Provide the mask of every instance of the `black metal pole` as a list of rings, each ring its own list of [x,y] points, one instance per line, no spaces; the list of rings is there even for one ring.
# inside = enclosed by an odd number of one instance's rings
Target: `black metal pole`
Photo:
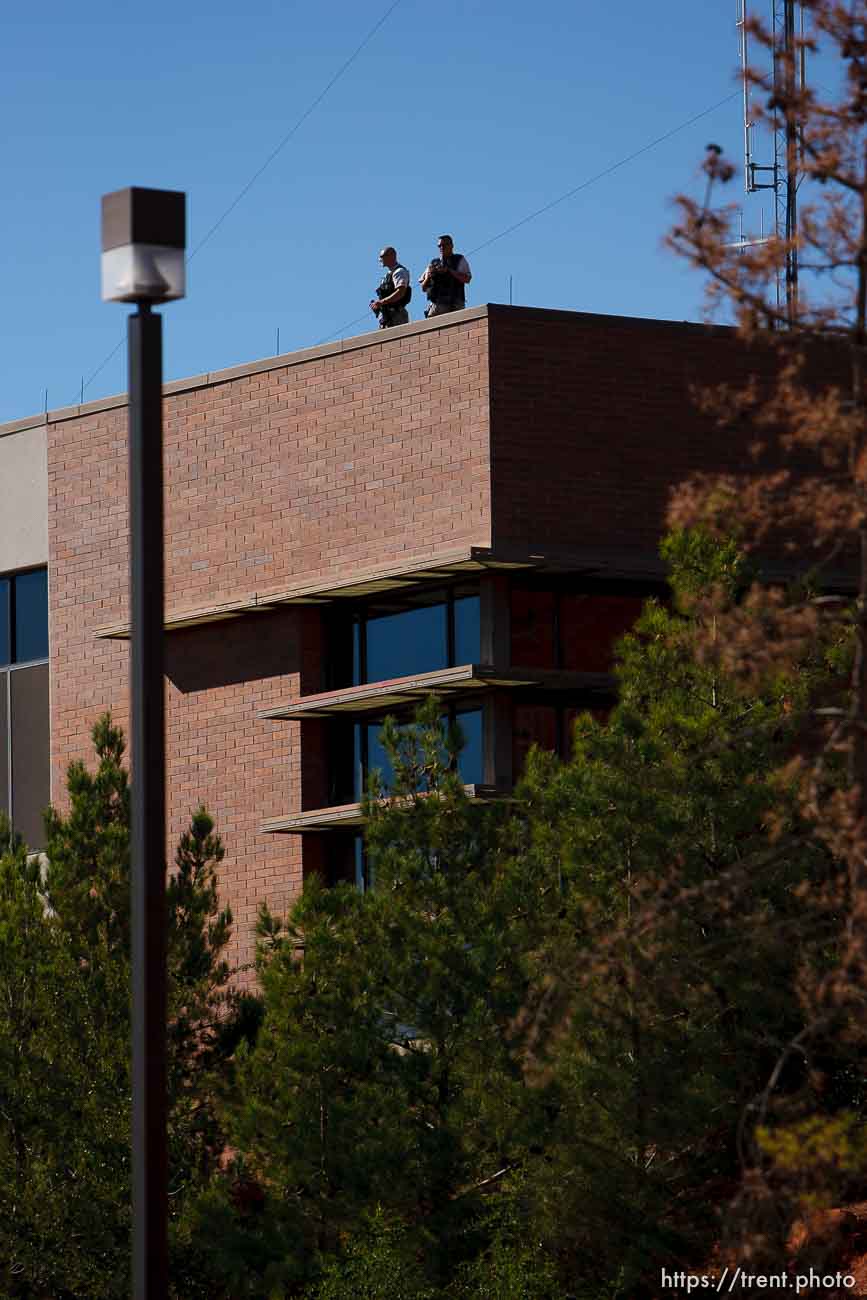
[[[129,448],[132,654],[131,672],[132,794],[131,800],[132,932],[132,1134],[133,1300],[166,1300],[168,1280],[167,1221],[166,1046],[166,872],[163,620],[164,612],[162,397],[162,321],[144,301],[128,321],[129,373]]]

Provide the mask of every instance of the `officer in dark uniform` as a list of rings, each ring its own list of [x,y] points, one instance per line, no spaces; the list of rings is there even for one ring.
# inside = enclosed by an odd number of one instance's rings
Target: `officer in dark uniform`
[[[466,258],[461,254],[455,252],[451,235],[441,235],[438,239],[439,257],[431,261],[420,279],[420,283],[430,301],[424,315],[430,317],[462,309],[465,305],[465,286],[472,279],[470,268]]]
[[[407,308],[412,293],[409,272],[397,259],[396,249],[388,245],[379,254],[380,263],[385,269],[385,274],[376,291],[376,296],[370,303],[370,308],[379,319],[379,328],[388,328],[407,323],[409,319]]]

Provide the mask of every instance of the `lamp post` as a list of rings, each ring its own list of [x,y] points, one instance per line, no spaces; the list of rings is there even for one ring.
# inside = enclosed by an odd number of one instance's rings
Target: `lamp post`
[[[166,1044],[166,856],[164,682],[164,569],[161,316],[152,312],[152,304],[185,296],[185,194],[130,187],[102,197],[102,299],[134,303],[138,309],[128,318],[128,378],[130,549],[132,786],[131,793],[132,1070],[132,1122],[133,1300],[166,1300],[168,1283],[167,1219]]]

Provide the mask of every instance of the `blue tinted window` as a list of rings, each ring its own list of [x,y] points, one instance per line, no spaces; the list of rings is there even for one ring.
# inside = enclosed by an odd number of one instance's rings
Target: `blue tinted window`
[[[381,739],[382,724],[355,724],[355,799],[360,800],[365,792],[369,774],[375,770],[379,772],[382,784],[388,789],[393,781],[393,768]],[[365,736],[367,743],[367,767],[363,768],[363,756],[362,743]]]
[[[363,766],[362,739],[362,724],[356,724],[353,728],[353,742],[354,746],[353,759],[353,798],[359,801],[363,792],[365,777]]]
[[[367,682],[374,682],[433,670],[447,666],[447,606],[443,603],[367,619]]]
[[[382,723],[355,724],[355,798],[360,800],[365,790],[369,773],[377,769],[387,791],[391,786],[394,775],[393,768],[381,739]],[[458,756],[458,770],[464,784],[482,784],[484,765],[482,711],[479,709],[458,713],[455,719],[460,729],[464,745]],[[365,771],[362,766],[362,743],[365,738],[367,743],[367,766]],[[443,715],[443,724],[448,727],[448,717]]]
[[[369,886],[367,878],[366,865],[363,840],[361,836],[357,835],[354,842],[354,859],[355,881],[356,887],[360,892],[364,892]]]
[[[14,580],[14,660],[19,663],[48,658],[48,621],[47,570],[43,569],[16,576]]]
[[[465,597],[457,597],[454,602],[455,665],[460,665],[478,662],[480,657],[480,599],[477,594]]]
[[[484,763],[482,715],[481,709],[456,714],[456,721],[465,743],[458,756],[458,770],[464,784],[483,784]]]
[[[361,647],[362,633],[364,625],[359,621],[353,622],[352,633],[352,654],[353,658],[352,671],[352,684],[357,685],[363,683],[361,655]]]
[[[370,724],[368,728],[368,771],[378,770],[381,775],[382,782],[386,787],[390,786],[393,779],[393,769],[390,759],[381,739],[382,724]]]
[[[0,579],[0,665],[5,665],[9,663],[11,650],[10,639],[11,634],[10,621],[10,581],[6,579]]]

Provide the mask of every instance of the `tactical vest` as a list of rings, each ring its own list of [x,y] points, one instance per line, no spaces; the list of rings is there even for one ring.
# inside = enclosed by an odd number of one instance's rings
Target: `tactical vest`
[[[446,272],[436,272],[427,289],[427,296],[434,304],[454,310],[465,308],[465,285]],[[447,258],[440,259],[452,270],[456,270],[462,257],[460,253],[454,253]]]
[[[379,300],[392,294],[398,288],[394,283],[392,270],[388,270],[376,290],[376,296]],[[412,292],[411,285],[407,284],[404,288],[404,296],[395,302],[387,305],[383,310],[388,312],[401,309],[407,306],[411,299]]]

